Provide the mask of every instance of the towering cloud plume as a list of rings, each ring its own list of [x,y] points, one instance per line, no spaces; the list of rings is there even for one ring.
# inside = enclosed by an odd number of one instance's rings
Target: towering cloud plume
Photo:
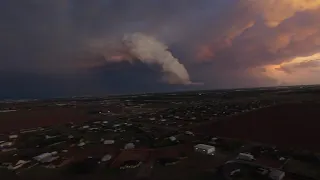
[[[135,33],[127,33],[123,35],[122,39],[114,39],[113,41],[109,41],[104,39],[97,39],[89,43],[91,52],[95,54],[101,54],[105,59],[107,61],[117,62],[122,61],[128,61],[132,62],[138,60],[146,64],[151,65],[155,65],[159,66],[164,74],[163,79],[166,82],[170,84],[182,84],[186,85],[197,84],[190,81],[189,73],[187,71],[184,65],[180,63],[178,59],[174,57],[165,44],[161,42],[153,36],[142,33],[137,32]]]
[[[183,64],[180,63],[178,59],[174,57],[168,49],[168,47],[151,36],[148,36],[141,33],[135,33],[131,34],[126,34],[123,39],[123,43],[132,57],[138,59],[144,63],[149,64],[156,64],[160,66],[165,74],[165,79],[168,83],[173,84],[191,84],[191,82],[187,71]]]

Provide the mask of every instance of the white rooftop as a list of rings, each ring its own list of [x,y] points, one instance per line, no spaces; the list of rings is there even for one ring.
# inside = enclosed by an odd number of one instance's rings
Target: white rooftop
[[[9,139],[14,139],[18,138],[18,135],[9,135]]]
[[[104,144],[114,144],[116,142],[113,140],[104,140]]]
[[[112,157],[112,156],[108,154],[104,156],[103,156],[101,160],[102,162],[109,161]]]
[[[198,144],[194,146],[196,148],[208,150],[216,147],[204,144]]]
[[[135,147],[136,146],[132,143],[127,143],[124,148],[125,149],[134,149]]]

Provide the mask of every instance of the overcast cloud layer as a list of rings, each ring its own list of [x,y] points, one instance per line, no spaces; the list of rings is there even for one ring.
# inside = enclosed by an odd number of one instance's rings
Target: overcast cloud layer
[[[41,92],[41,96],[122,93],[153,91],[223,88],[320,83],[320,0],[213,0],[160,0],[90,0],[2,0],[0,5],[0,83],[2,87],[0,93],[3,97],[35,96]],[[145,44],[133,47],[124,42],[125,37],[135,37],[136,33],[153,40],[163,49],[146,48]],[[136,54],[138,48],[142,54]]]

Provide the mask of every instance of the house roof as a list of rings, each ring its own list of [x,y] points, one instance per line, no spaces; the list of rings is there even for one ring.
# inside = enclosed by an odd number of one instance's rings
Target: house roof
[[[198,144],[194,147],[197,148],[208,150],[211,149],[216,147],[204,144]]]

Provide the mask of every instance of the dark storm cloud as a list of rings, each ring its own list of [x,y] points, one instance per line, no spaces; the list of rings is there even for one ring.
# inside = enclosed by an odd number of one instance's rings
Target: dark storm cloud
[[[104,66],[95,67],[87,71],[75,74],[73,73],[61,73],[55,76],[43,74],[33,73],[9,72],[2,72],[0,78],[0,84],[2,84],[0,91],[0,99],[40,98],[65,97],[86,95],[105,96],[112,94],[144,93],[147,92],[167,92],[192,89],[195,88],[187,88],[177,85],[170,85],[160,81],[161,74],[156,67],[149,67],[146,65],[138,62],[133,64],[126,62],[122,62],[120,63],[109,63]]]
[[[93,71],[91,73],[95,74],[95,77],[101,77],[96,79],[97,81],[96,86],[101,90],[107,89],[111,93],[131,93],[158,92],[162,92],[175,91],[185,89],[185,90],[192,89],[187,87],[181,88],[184,86],[178,85],[170,85],[160,81],[161,74],[157,67],[151,67],[146,65],[142,63],[136,62],[132,64],[126,62],[114,63],[108,64],[103,67],[98,67]],[[120,70],[123,73],[119,73]]]
[[[218,64],[214,62],[207,62],[203,64],[193,64],[193,68],[191,69],[190,73],[194,75],[194,80],[202,80],[206,86],[204,88],[213,88],[211,87],[220,88],[233,88],[248,87],[252,87],[271,86],[277,84],[277,80],[263,75],[265,70],[262,68],[252,71],[248,69],[240,68],[238,69],[234,67],[229,67],[225,63],[224,65]],[[262,74],[258,77],[257,74]]]
[[[68,61],[78,42],[78,38],[74,35],[70,26],[70,20],[64,7],[62,1],[20,1],[14,0],[12,1],[2,1],[0,7],[0,18],[1,26],[0,43],[1,69],[26,70],[45,70],[46,71],[56,67],[61,68],[72,65]],[[60,59],[64,59],[61,63]]]
[[[169,50],[189,72],[191,80],[205,82],[204,88],[213,88],[243,86],[276,85],[276,77],[269,77],[269,70],[262,71],[267,65],[277,65],[300,56],[309,56],[318,52],[320,47],[320,35],[319,26],[320,18],[318,1],[294,0],[265,1],[227,0],[175,0],[141,0],[137,1],[127,0],[30,0],[26,1],[18,0],[2,0],[0,4],[0,73],[6,71],[4,77],[10,77],[10,72],[27,73],[18,76],[13,73],[12,81],[33,82],[34,86],[50,81],[59,84],[65,84],[59,82],[77,82],[92,85],[92,91],[86,88],[85,92],[123,92],[164,89],[191,88],[183,86],[170,86],[160,82],[161,77],[158,72],[149,73],[150,67],[146,65],[142,66],[138,63],[121,62],[117,70],[110,69],[109,61],[120,60],[124,52],[121,48],[123,35],[127,33],[141,32],[154,37],[163,43],[169,46]],[[102,44],[107,48],[100,50],[92,49],[92,43],[98,46]],[[116,60],[103,57],[106,53]],[[76,92],[77,88],[70,88],[70,92]],[[31,77],[26,79],[18,78],[24,76]],[[131,80],[136,74],[135,81]],[[46,80],[36,81],[37,78]],[[11,82],[6,80],[7,85]],[[88,80],[79,81],[84,78]]]
[[[141,32],[150,34],[164,41],[169,44],[180,42],[188,36],[198,34],[198,28],[205,26],[205,23],[198,23],[199,18],[204,22],[212,19],[214,13],[213,9],[218,9],[220,8],[210,7],[212,1],[204,0],[200,3],[191,0],[185,1],[153,1],[143,0],[138,2],[125,0],[118,1],[110,0],[97,1],[71,0],[46,1],[34,0],[26,1],[10,0],[1,1],[0,12],[1,31],[0,38],[0,55],[1,59],[0,64],[0,70],[8,72],[22,72],[34,74],[45,77],[56,76],[60,77],[64,74],[75,74],[97,69],[89,69],[93,66],[98,66],[105,67],[104,63],[110,59],[101,59],[99,54],[91,54],[90,45],[91,40],[111,41],[115,47],[120,43],[124,33],[137,32]],[[112,82],[117,81],[113,86],[124,84],[128,84],[128,79],[119,78],[118,82],[115,78]],[[122,74],[129,69],[120,70],[119,68],[118,73]],[[104,77],[107,81],[111,81],[109,77]],[[217,5],[225,3],[221,0]],[[160,79],[153,79],[155,83]],[[107,73],[99,75],[107,76]],[[34,79],[38,76],[32,76]],[[138,81],[144,81],[143,78]],[[107,67],[105,71],[109,71]],[[135,71],[134,67],[131,71]],[[158,86],[153,89],[160,88]],[[113,89],[113,87],[107,87]]]
[[[205,23],[199,23],[194,20],[206,21],[201,17],[207,17],[207,21],[209,20],[213,10],[218,8],[210,7],[212,1],[204,0],[200,3],[191,0],[183,1],[158,1],[140,0],[139,2],[126,0],[97,0],[93,1],[79,0],[60,0],[52,1],[46,0],[42,1],[38,0],[23,1],[15,0],[6,0],[1,2],[0,10],[1,32],[0,52],[1,58],[1,69],[13,69],[47,71],[50,70],[59,72],[63,70],[68,71],[83,63],[79,59],[88,49],[88,42],[94,38],[111,40],[120,43],[124,33],[137,32],[142,32],[151,34],[167,41],[178,42],[185,38],[193,33],[198,33],[199,24],[204,27]],[[222,1],[216,3],[219,5]]]

